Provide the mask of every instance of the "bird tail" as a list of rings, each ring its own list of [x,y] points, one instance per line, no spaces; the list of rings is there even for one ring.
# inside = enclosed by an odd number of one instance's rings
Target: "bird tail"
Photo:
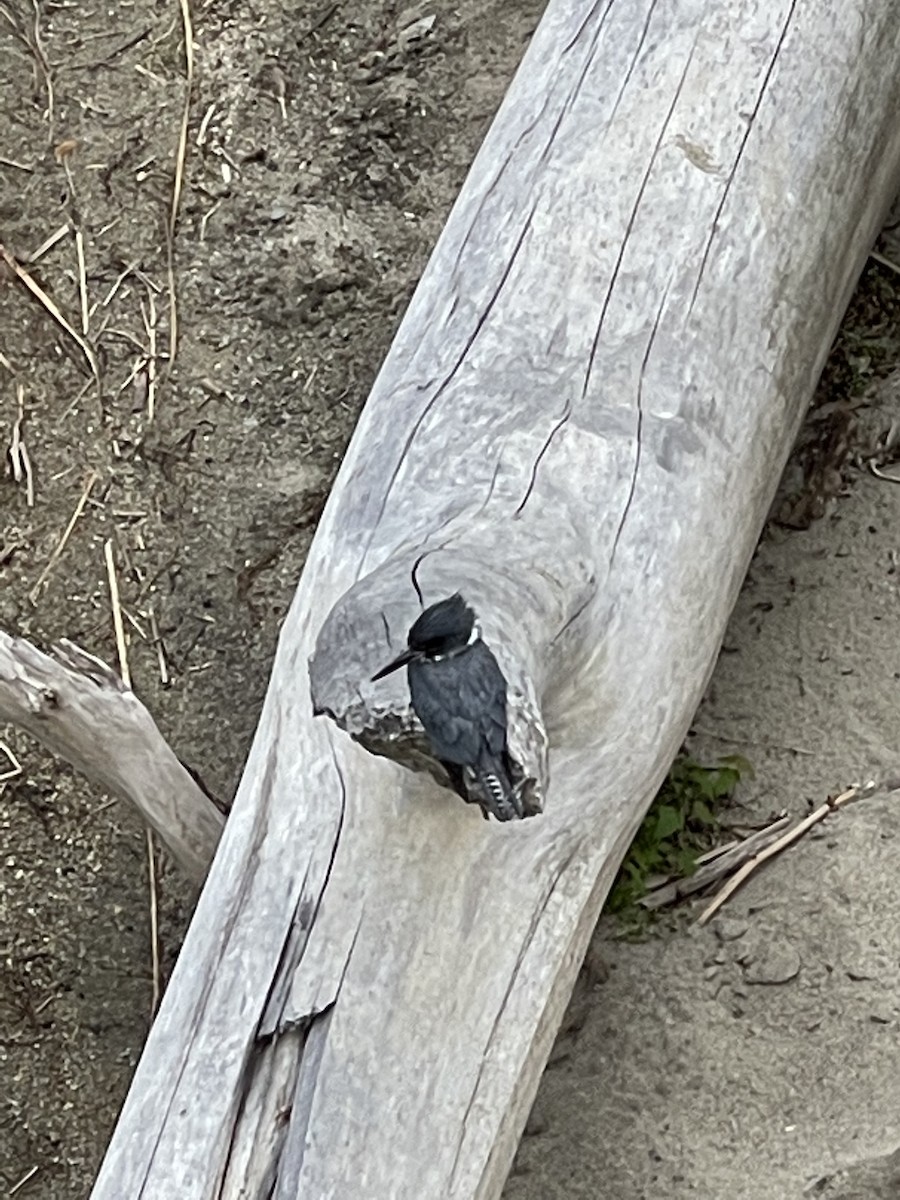
[[[486,754],[474,772],[476,788],[480,804],[485,812],[490,814],[500,821],[521,819],[525,816],[520,796],[512,784],[509,773],[505,764],[497,761]]]

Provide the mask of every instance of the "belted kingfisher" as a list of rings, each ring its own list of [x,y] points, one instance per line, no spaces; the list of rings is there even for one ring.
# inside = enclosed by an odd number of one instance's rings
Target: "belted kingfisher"
[[[433,753],[445,768],[457,793],[468,803],[478,802],[486,819],[490,813],[501,821],[524,818],[522,801],[512,782],[508,751],[506,715],[507,684],[494,655],[483,640],[473,611],[459,593],[426,608],[410,628],[407,649],[372,677],[373,683],[406,664],[412,706],[423,726]]]

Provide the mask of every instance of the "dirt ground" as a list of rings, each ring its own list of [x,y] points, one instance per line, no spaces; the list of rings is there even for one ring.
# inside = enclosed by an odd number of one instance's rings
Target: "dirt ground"
[[[60,0],[0,0],[0,239],[70,322],[69,332],[0,264],[0,440],[25,442],[35,495],[10,469],[0,476],[0,627],[46,645],[64,635],[109,661],[117,661],[103,546],[112,541],[134,684],[178,753],[225,802],[232,796],[260,708],[278,630],[337,464],[393,332],[477,147],[540,14],[540,3],[461,2],[449,9],[372,0],[357,5],[211,0],[193,5],[194,55],[183,186],[172,221],[175,167],[186,91],[182,8],[149,0],[106,6]],[[774,1156],[788,1182],[894,1150],[900,1104],[862,1072],[853,1114],[838,1114],[844,1093],[823,1102],[830,1032],[849,1018],[858,1035],[847,1061],[896,1064],[897,1008],[890,996],[897,958],[851,916],[873,873],[845,868],[855,850],[897,877],[888,801],[870,801],[840,819],[835,856],[828,837],[795,860],[812,930],[797,950],[800,907],[785,907],[785,884],[758,884],[729,915],[747,929],[692,934],[681,917],[644,945],[623,944],[602,924],[594,948],[609,977],[599,988],[582,987],[542,1090],[508,1190],[514,1200],[566,1197],[794,1196],[743,1185],[749,1154]],[[757,766],[757,781],[741,801],[752,814],[786,806],[796,813],[861,772],[889,766],[895,654],[897,489],[854,470],[844,451],[864,444],[843,403],[900,362],[900,312],[889,267],[869,267],[822,386],[823,418],[809,426],[786,488],[781,516],[807,532],[778,528],[760,549],[706,707],[698,753],[740,749]],[[86,1196],[149,1025],[153,993],[147,846],[141,824],[11,729],[0,734],[24,770],[0,788],[0,1190],[50,1200]],[[165,982],[189,915],[182,881],[158,853],[161,971]],[[803,958],[791,981],[765,989],[743,983],[759,931]],[[834,991],[818,1026],[802,983],[847,960],[842,929],[869,975]],[[754,1136],[748,1139],[720,1101],[724,1077],[737,1098],[742,1062],[759,1069],[751,1092]],[[817,1062],[786,1100],[779,1059]],[[815,899],[825,878],[841,897],[842,926]],[[845,1131],[827,1162],[816,1159],[820,1134]],[[79,341],[83,302],[99,383]],[[172,291],[177,297],[177,341],[172,349]]]

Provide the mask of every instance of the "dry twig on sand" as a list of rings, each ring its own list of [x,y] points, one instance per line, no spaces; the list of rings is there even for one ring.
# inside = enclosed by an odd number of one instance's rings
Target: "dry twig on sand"
[[[25,415],[24,408],[24,387],[18,380],[16,384],[17,402],[17,415],[13,424],[10,444],[7,452],[10,462],[14,482],[18,483],[25,482],[26,490],[26,502],[29,507],[34,507],[35,499],[34,479],[29,454],[22,433]]]
[[[108,580],[111,607],[121,678],[127,688],[131,688],[131,679],[127,653],[127,644],[125,636],[113,550],[112,540],[108,539],[104,545],[104,554]]]
[[[789,816],[783,815],[770,824],[741,840],[720,848],[699,860],[697,870],[690,876],[667,880],[649,891],[639,902],[644,908],[655,909],[667,906],[707,888],[759,854],[761,850],[775,841],[789,821]]]
[[[7,743],[0,741],[0,751],[4,754],[8,761],[9,765],[5,770],[0,771],[0,785],[4,784],[10,780],[17,777],[22,774],[23,769],[16,755]]]
[[[171,370],[177,353],[178,331],[178,314],[174,264],[174,242],[185,171],[190,110],[194,68],[192,19],[189,0],[179,0],[184,40],[185,64],[185,94],[177,146],[170,211],[166,228],[167,256],[167,276],[169,303],[169,339],[167,371]]]
[[[152,829],[148,826],[146,830],[146,844],[148,867],[148,883],[151,949],[152,985],[151,1019],[155,1016],[160,1002],[162,988],[161,981],[159,924],[158,919],[158,891],[154,837]]]
[[[856,800],[869,797],[879,791],[892,791],[900,787],[900,780],[892,780],[879,784],[874,781],[853,785],[834,798],[829,797],[825,802],[776,840],[754,855],[723,887],[699,916],[697,923],[703,926],[759,867],[795,842],[821,821],[842,807]]]
[[[16,277],[60,327],[67,333],[78,346],[87,362],[98,388],[100,384],[99,363],[95,352],[87,340],[71,325],[51,298],[17,260],[13,254],[0,242],[0,257]]]
[[[98,473],[92,470],[87,479],[79,499],[67,525],[48,561],[35,584],[29,593],[29,598],[32,604],[36,604],[42,587],[54,565],[62,553],[76,524],[84,509],[94,485],[99,477]]]

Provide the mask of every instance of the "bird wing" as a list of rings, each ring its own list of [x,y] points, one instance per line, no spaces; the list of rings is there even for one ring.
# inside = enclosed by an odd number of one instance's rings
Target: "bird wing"
[[[408,672],[412,702],[437,757],[455,763],[477,765],[487,749],[493,757],[501,755],[506,746],[506,682],[493,654],[485,644],[479,640],[464,654],[437,662],[419,664]]]

